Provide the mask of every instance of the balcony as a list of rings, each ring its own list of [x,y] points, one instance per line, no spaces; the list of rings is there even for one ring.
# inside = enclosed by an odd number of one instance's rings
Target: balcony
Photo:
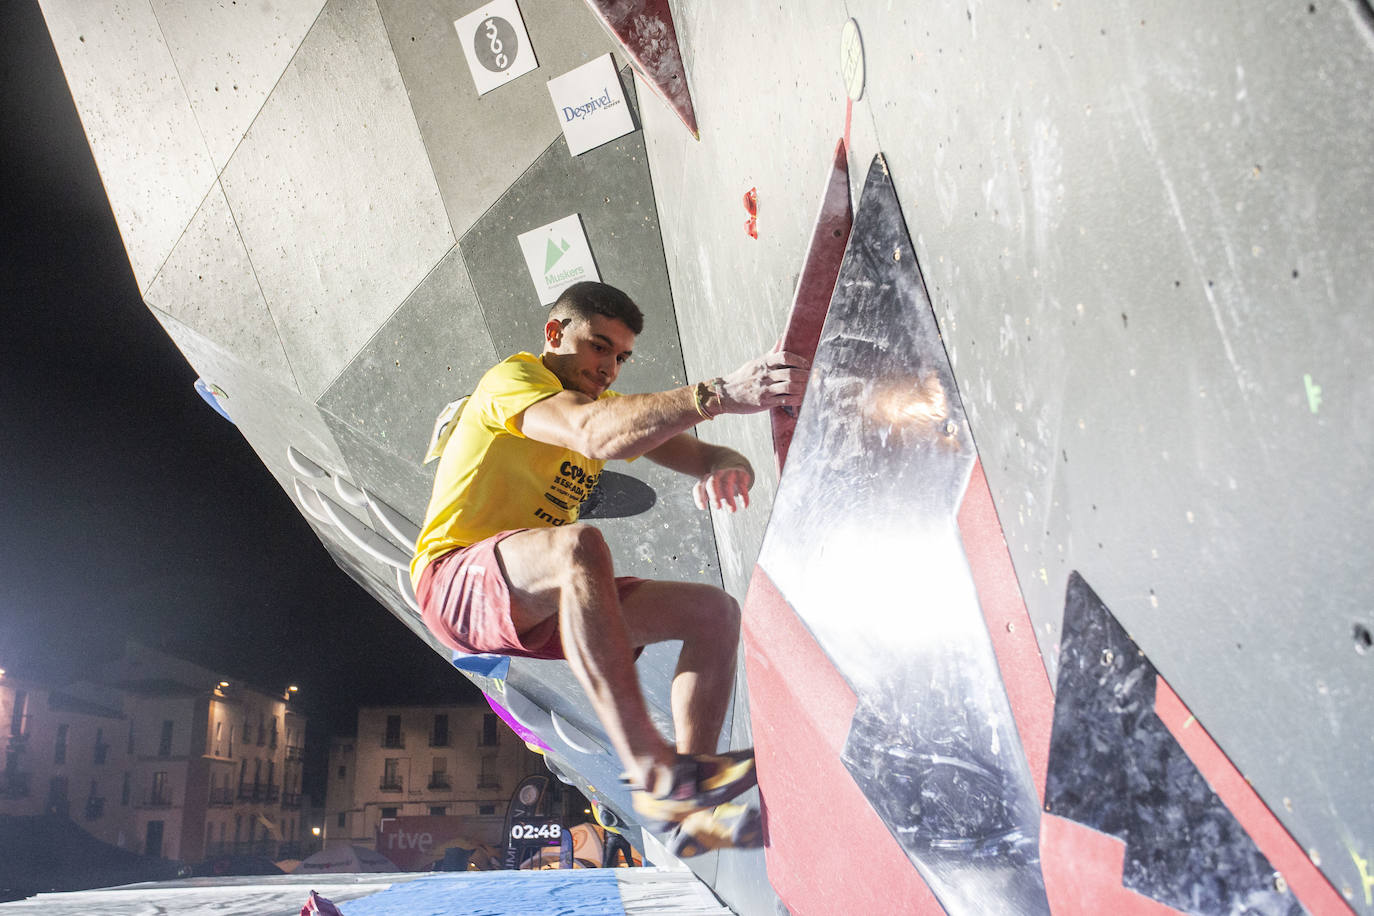
[[[447,773],[436,773],[431,775],[428,783],[427,788],[431,790],[448,790],[452,788],[451,780]]]
[[[495,789],[500,790],[501,784],[499,777],[495,775],[484,775],[479,776],[477,784],[477,789]]]
[[[399,779],[393,780],[383,779],[379,786],[379,790],[385,792],[403,792],[403,786]]]
[[[258,801],[258,787],[253,784],[241,783],[238,788],[237,799],[240,801]]]
[[[172,806],[172,794],[170,790],[164,790],[159,792],[150,792],[145,801],[143,807],[154,808],[167,808]]]
[[[86,802],[84,814],[87,820],[97,820],[104,816],[105,804],[105,797],[88,797]]]
[[[298,761],[303,760],[303,748],[299,746],[287,745],[285,752],[285,757],[286,761]]]
[[[382,747],[388,749],[405,749],[404,735],[386,735],[381,742]]]
[[[94,745],[94,765],[102,765],[106,763],[110,746],[107,742]]]
[[[280,797],[280,787],[276,785],[268,785],[264,787],[265,793],[262,799],[268,803],[275,803],[279,801]]]
[[[231,806],[234,800],[232,788],[225,786],[223,787],[212,787],[210,791],[208,804],[212,807],[222,807]]]
[[[288,809],[296,809],[302,806],[303,795],[299,792],[283,792],[281,796],[281,807]]]

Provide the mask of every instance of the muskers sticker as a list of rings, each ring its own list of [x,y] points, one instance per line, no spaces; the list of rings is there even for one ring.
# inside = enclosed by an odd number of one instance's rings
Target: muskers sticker
[[[479,96],[537,68],[538,63],[533,50],[516,0],[494,0],[453,22]]]
[[[584,280],[596,281],[600,279],[578,214],[573,214],[557,221],[519,235],[518,241],[542,305],[552,305],[565,287]]]
[[[571,154],[578,155],[633,131],[634,124],[611,54],[608,53],[547,82],[548,88]]]

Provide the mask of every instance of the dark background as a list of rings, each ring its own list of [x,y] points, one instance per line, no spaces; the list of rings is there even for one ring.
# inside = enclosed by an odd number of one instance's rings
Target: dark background
[[[17,675],[60,682],[134,638],[272,693],[299,684],[298,704],[309,717],[306,789],[323,802],[323,757],[329,735],[352,733],[358,705],[478,699],[474,688],[342,572],[234,427],[214,412],[192,389],[196,374],[144,306],[40,9],[34,0],[0,0],[0,232],[0,651],[0,666]]]

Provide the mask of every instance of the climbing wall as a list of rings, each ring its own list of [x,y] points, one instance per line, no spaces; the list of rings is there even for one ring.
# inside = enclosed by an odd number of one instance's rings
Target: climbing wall
[[[165,0],[40,0],[146,303],[342,568],[424,639],[404,571],[432,477],[421,461],[436,413],[505,354],[537,347],[544,306],[519,236],[544,230],[546,280],[575,241],[541,227],[575,226],[600,278],[630,292],[648,318],[621,390],[656,390],[712,377],[775,345],[801,300],[821,308],[809,333],[819,365],[799,418],[721,418],[698,432],[746,453],[758,471],[754,509],[734,515],[697,513],[684,483],[642,462],[613,468],[593,510],[626,574],[719,583],[748,604],[746,653],[728,739],[758,742],[769,849],[701,858],[692,868],[741,913],[842,912],[863,888],[900,887],[910,912],[1374,912],[1374,803],[1370,802],[1374,604],[1365,558],[1374,536],[1367,303],[1374,299],[1373,14],[1363,0],[1188,6],[954,3],[739,3],[333,0],[197,6]],[[622,816],[630,810],[604,735],[563,663],[457,659],[467,676],[548,744],[553,769]],[[557,105],[549,84],[607,55],[630,131],[579,152],[564,139],[565,111],[599,110],[600,91]],[[831,258],[841,282],[817,292],[812,252],[838,175],[853,197],[855,234]],[[654,716],[666,729],[673,647],[654,647],[638,663]],[[772,431],[796,426],[791,455],[779,474]]]

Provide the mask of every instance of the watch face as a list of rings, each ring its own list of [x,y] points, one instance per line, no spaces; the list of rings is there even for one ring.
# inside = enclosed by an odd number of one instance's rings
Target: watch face
[[[539,795],[539,789],[532,785],[526,785],[519,791],[519,801],[523,804],[529,806],[533,806],[538,799]]]

